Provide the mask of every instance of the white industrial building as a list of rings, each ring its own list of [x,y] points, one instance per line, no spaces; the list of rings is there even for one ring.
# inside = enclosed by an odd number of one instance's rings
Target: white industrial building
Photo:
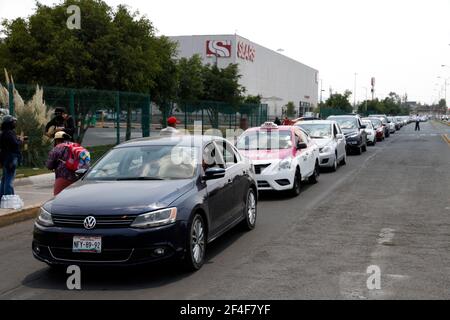
[[[279,53],[252,42],[247,39],[237,35],[196,35],[192,36],[179,36],[169,37],[173,41],[178,42],[179,57],[191,58],[195,53],[201,56],[205,64],[216,64],[222,69],[231,63],[239,65],[239,70],[242,77],[239,83],[246,88],[246,94],[253,95],[260,94],[263,98],[262,102],[268,105],[268,116],[272,119],[283,114],[283,107],[291,100],[296,106],[297,115],[306,115],[316,107],[318,102],[318,71]]]

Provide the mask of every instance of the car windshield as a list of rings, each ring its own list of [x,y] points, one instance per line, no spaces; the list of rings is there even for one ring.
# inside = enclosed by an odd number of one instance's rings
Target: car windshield
[[[370,119],[370,120],[372,123],[375,129],[380,128],[378,127],[382,126],[382,124],[381,120],[377,119]]]
[[[321,124],[305,123],[304,123],[297,125],[306,131],[308,132],[312,139],[313,138],[328,138],[332,136],[331,127],[331,125],[322,123]]]
[[[367,126],[366,127],[367,129],[371,129],[373,128],[372,123],[371,121],[363,121],[363,124]]]
[[[291,133],[290,131],[268,130],[259,130],[257,131],[251,131],[243,134],[239,140],[237,144],[237,148],[241,150],[270,150],[287,149],[292,148],[293,144],[292,145]]]
[[[95,165],[86,177],[87,180],[117,180],[121,181],[132,180],[159,180],[188,179],[195,176],[198,161],[197,157],[198,153],[197,149],[192,147],[178,146],[146,146],[144,147],[130,147],[114,149],[110,152]]]
[[[342,117],[337,117],[335,118],[330,118],[330,119],[335,121],[340,125],[341,129],[358,129],[358,123],[356,119],[357,118],[349,117],[348,118]]]

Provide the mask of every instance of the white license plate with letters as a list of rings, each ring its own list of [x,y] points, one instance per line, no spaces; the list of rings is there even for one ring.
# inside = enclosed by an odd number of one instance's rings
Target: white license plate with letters
[[[73,239],[73,252],[76,253],[101,253],[102,249],[102,238],[100,237],[96,237],[88,236],[90,237],[82,236],[74,236]]]

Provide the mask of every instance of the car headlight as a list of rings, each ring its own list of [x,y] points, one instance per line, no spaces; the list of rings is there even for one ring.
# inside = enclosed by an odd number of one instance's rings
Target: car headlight
[[[319,149],[320,153],[330,153],[332,150],[333,149],[329,146],[325,146],[325,147]]]
[[[135,220],[131,225],[132,228],[149,228],[161,226],[170,224],[175,223],[177,215],[177,208],[169,208],[167,209],[159,210],[144,214],[138,216]]]
[[[41,207],[39,215],[36,221],[39,224],[43,226],[49,227],[54,225],[51,214]]]
[[[291,167],[292,162],[292,158],[288,157],[290,158],[282,159],[284,160],[280,161],[279,166],[279,170],[289,170]]]

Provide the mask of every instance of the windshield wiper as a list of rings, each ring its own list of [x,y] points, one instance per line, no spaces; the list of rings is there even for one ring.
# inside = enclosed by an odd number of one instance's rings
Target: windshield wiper
[[[164,179],[156,177],[127,177],[123,178],[117,178],[116,181],[150,181],[159,181],[164,180]]]

